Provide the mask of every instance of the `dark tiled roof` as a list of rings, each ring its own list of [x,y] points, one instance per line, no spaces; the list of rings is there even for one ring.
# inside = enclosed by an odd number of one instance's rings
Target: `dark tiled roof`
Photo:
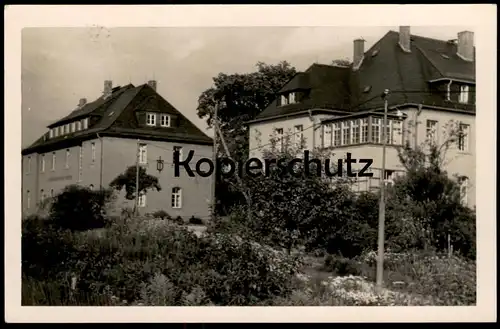
[[[380,96],[387,88],[392,92],[389,99],[391,104],[420,103],[431,106],[443,107],[475,112],[475,106],[445,101],[443,96],[430,89],[429,81],[440,79],[454,79],[475,82],[475,62],[469,62],[462,59],[457,55],[457,45],[451,42],[412,35],[411,40],[411,53],[405,53],[398,44],[399,38],[399,32],[390,31],[365,53],[362,63],[358,70],[336,67],[328,65],[314,64],[305,71],[297,74],[283,86],[279,93],[303,88],[310,90],[308,97],[299,103],[282,106],[277,106],[277,101],[273,102],[257,116],[253,122],[300,113],[313,108],[319,108],[339,110],[348,112],[357,111],[363,111],[383,107],[383,100]]]
[[[344,110],[348,108],[350,95],[348,86],[349,72],[349,68],[344,68],[320,64],[314,64],[304,72],[297,74],[284,86],[280,92],[290,91],[300,89],[308,91],[304,99],[298,103],[278,107],[277,100],[273,101],[267,108],[256,117],[256,120],[284,115],[289,115],[309,109],[319,108],[335,110]]]
[[[168,102],[146,84],[137,87],[130,85],[114,89],[113,96],[105,100],[101,97],[80,109],[74,111],[64,118],[49,126],[49,128],[91,115],[98,117],[98,121],[87,129],[50,139],[48,132],[42,136],[31,145],[23,150],[21,154],[27,154],[39,151],[44,152],[50,149],[55,149],[79,143],[83,140],[95,138],[96,134],[140,138],[161,140],[182,141],[195,143],[212,144],[212,139],[205,134],[186,118]],[[167,113],[175,115],[179,125],[167,130],[160,128],[140,126],[137,122],[135,110],[147,110],[141,107],[147,99],[152,97],[155,99],[157,112]]]

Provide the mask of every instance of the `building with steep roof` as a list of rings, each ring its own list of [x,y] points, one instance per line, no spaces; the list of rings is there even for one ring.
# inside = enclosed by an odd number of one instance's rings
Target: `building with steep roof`
[[[248,122],[250,137],[250,157],[262,157],[262,151],[272,144],[281,149],[286,138],[305,141],[305,148],[311,150],[315,148],[332,149],[336,158],[341,158],[350,152],[355,159],[373,159],[372,167],[373,177],[369,179],[359,179],[352,187],[359,191],[377,189],[380,183],[382,150],[381,139],[384,104],[383,92],[388,89],[388,144],[386,154],[386,181],[405,171],[398,158],[396,147],[408,143],[415,146],[431,142],[441,145],[453,135],[453,131],[460,132],[445,155],[444,163],[450,175],[458,175],[462,186],[463,201],[470,206],[475,205],[475,51],[472,31],[459,32],[456,40],[438,40],[411,34],[409,26],[401,26],[398,32],[390,31],[365,52],[363,39],[353,41],[353,62],[348,66],[313,64],[307,70],[298,73],[285,84],[274,101],[253,120]]]
[[[174,149],[178,149],[181,155],[193,150],[197,157],[212,157],[212,139],[199,129],[160,95],[156,92],[156,80],[136,87],[131,84],[124,86],[113,87],[111,81],[105,81],[102,96],[91,102],[81,98],[77,107],[68,115],[49,125],[48,131],[31,145],[22,150],[22,205],[24,214],[30,214],[35,212],[40,201],[55,195],[68,185],[77,184],[91,188],[108,187],[112,180],[138,161],[148,174],[158,177],[162,190],[149,192],[139,198],[140,213],[146,213],[163,210],[173,217],[206,217],[210,215],[211,185],[211,177],[189,177],[181,170],[180,177],[174,177],[173,156]],[[117,202],[120,207],[133,207],[134,201],[126,200],[122,191]],[[157,164],[158,159],[164,160],[163,170],[158,171]]]

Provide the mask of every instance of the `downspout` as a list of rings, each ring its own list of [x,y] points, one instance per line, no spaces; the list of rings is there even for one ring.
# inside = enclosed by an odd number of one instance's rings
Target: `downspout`
[[[98,132],[97,135],[98,139],[99,137],[101,149],[100,162],[100,177],[99,181],[100,189],[102,189],[103,170],[103,140],[101,136],[100,136]]]

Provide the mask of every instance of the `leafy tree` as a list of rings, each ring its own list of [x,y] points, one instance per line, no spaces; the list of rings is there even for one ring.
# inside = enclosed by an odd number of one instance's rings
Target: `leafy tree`
[[[126,194],[126,199],[131,200],[136,199],[136,180],[137,168],[135,165],[127,168],[125,172],[119,175],[110,183],[110,187],[120,192],[124,187]],[[139,193],[145,193],[149,190],[161,191],[161,187],[157,177],[147,174],[146,169],[140,166],[139,171]]]
[[[54,225],[60,228],[74,230],[78,231],[104,227],[106,223],[106,204],[112,199],[112,194],[110,190],[100,189],[102,190],[93,191],[86,187],[75,185],[71,185],[66,187],[63,191],[54,198],[50,212],[50,219]]]
[[[199,97],[198,114],[199,118],[205,118],[209,127],[213,126],[214,107],[218,104],[218,120],[219,128],[223,135],[232,158],[236,161],[246,161],[249,152],[248,145],[248,133],[245,122],[253,119],[269,105],[275,98],[277,93],[289,79],[293,77],[296,71],[288,62],[283,61],[274,65],[270,65],[260,62],[256,64],[257,72],[242,74],[229,74],[221,73],[213,78],[214,86],[204,91]],[[237,184],[233,177],[218,181],[217,188],[217,199],[220,201],[224,200],[222,206],[227,208],[245,201],[240,192],[233,192],[229,186]],[[223,147],[219,143],[218,156],[225,154]]]
[[[444,168],[448,161],[447,152],[462,134],[457,128],[457,123],[449,122],[446,126],[447,135],[442,143],[438,144],[429,140],[415,148],[407,144],[399,150],[399,158],[406,170],[405,175],[395,179],[394,185],[388,192],[388,214],[387,237],[389,246],[395,249],[406,249],[411,248],[426,249],[433,248],[441,250],[447,249],[447,240],[449,235],[454,249],[469,257],[475,257],[475,213],[461,202],[460,195],[459,177],[450,177]]]

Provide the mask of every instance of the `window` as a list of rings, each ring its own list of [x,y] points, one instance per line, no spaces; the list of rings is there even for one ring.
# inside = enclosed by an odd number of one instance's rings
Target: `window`
[[[296,147],[300,148],[302,147],[303,135],[303,125],[296,125],[294,128],[294,139],[296,146]]]
[[[289,104],[293,104],[296,103],[295,97],[295,93],[293,92],[289,94]]]
[[[54,137],[54,133],[53,129],[50,129],[49,132],[49,138],[53,138]]]
[[[346,122],[342,122],[342,145],[346,145],[350,144],[350,122],[348,121],[344,121]]]
[[[430,142],[434,144],[438,142],[437,137],[438,122],[434,120],[427,120],[426,123],[426,137],[428,140]]]
[[[172,190],[172,208],[176,208],[177,209],[182,207],[182,190],[178,187],[174,187]]]
[[[161,119],[160,123],[162,127],[170,127],[170,116],[168,115],[161,115]]]
[[[82,129],[82,123],[83,122],[79,121],[77,122],[76,123],[76,130],[79,131]]]
[[[332,125],[330,124],[328,124],[324,126],[323,145],[325,147],[331,147],[332,145]]]
[[[147,113],[146,118],[146,124],[149,126],[156,126],[156,114],[154,113]]]
[[[58,137],[59,133],[59,129],[57,127],[52,129],[53,131],[53,133],[54,137]]]
[[[56,163],[56,154],[54,151],[52,154],[52,163],[51,170],[54,171],[55,171]]]
[[[28,156],[27,159],[27,165],[26,172],[28,175],[31,171],[31,156]]]
[[[69,124],[65,124],[64,127],[64,133],[67,134],[69,133],[69,127],[70,129]]]
[[[64,126],[60,126],[59,128],[58,126],[59,131],[59,135],[62,136],[64,135]]]
[[[89,185],[89,190],[93,191],[94,187],[94,185],[92,184]]]
[[[91,156],[92,162],[95,162],[96,152],[95,144],[93,141],[91,144]]]
[[[40,170],[42,173],[45,172],[45,155],[43,154],[41,154],[41,164],[40,166],[41,170]]]
[[[68,148],[66,151],[65,167],[66,168],[68,169],[70,166],[70,151]]]
[[[386,143],[391,144],[392,144],[392,120],[387,120],[386,124],[385,139]]]
[[[341,124],[339,123],[334,123],[333,126],[333,146],[340,146],[341,144]]]
[[[381,119],[379,118],[372,118],[372,132],[371,141],[374,143],[380,143],[381,121]]]
[[[140,144],[139,147],[139,163],[142,164],[147,164],[147,145],[145,144]]]
[[[398,120],[394,120],[396,121],[393,121],[393,133],[392,144],[398,145],[402,145],[403,144],[402,125],[402,121]]]
[[[138,203],[138,207],[142,207],[140,208],[146,207],[146,194],[144,192],[140,192],[139,194]]]
[[[178,146],[174,146],[173,150],[174,152],[174,158],[175,156],[175,152],[179,152],[179,161],[183,161],[183,158],[182,147]]]
[[[459,102],[464,104],[468,103],[469,97],[469,86],[467,85],[464,85],[460,86]]]
[[[86,118],[84,119],[83,120],[83,129],[87,129],[88,127],[89,120],[90,119]]]
[[[368,142],[369,131],[368,127],[368,120],[366,117],[365,119],[361,119],[361,143],[365,143]]]
[[[395,175],[393,170],[385,170],[384,181],[386,185],[388,184],[392,185],[394,183],[393,180]]]
[[[27,209],[29,209],[31,205],[31,195],[30,190],[27,190]]]
[[[283,130],[282,128],[278,128],[277,130],[276,128],[276,136],[277,134],[276,141],[276,149],[280,152],[282,152],[283,148]]]
[[[82,172],[83,162],[83,147],[80,147],[79,150],[79,168],[78,181],[81,182],[82,180],[83,170]]]
[[[281,98],[281,106],[287,105],[288,103],[288,97],[285,95],[281,95],[280,100]]]
[[[351,127],[352,131],[351,133],[352,139],[352,143],[355,144],[359,144],[360,140],[360,131],[359,120],[352,120],[351,123]]]
[[[468,201],[468,178],[464,176],[465,177],[461,177],[459,181],[460,189],[460,198],[463,205],[467,205]]]
[[[73,122],[71,124],[71,133],[75,132],[76,130],[76,124],[77,123]]]
[[[459,127],[458,145],[458,149],[461,151],[467,152],[468,151],[469,137],[469,125],[465,124],[460,124]]]

